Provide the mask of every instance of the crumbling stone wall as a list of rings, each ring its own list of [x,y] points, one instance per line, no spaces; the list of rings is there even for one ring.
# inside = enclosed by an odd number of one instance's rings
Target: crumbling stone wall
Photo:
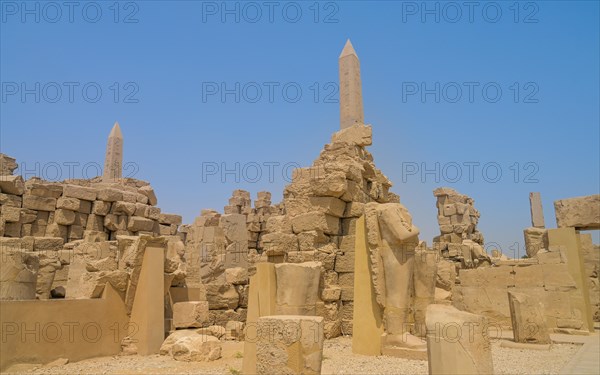
[[[266,222],[266,232],[262,235],[263,251],[260,255],[261,261],[298,263],[312,261],[321,262],[322,267],[317,314],[324,317],[325,336],[330,337],[352,333],[355,229],[357,220],[364,212],[364,205],[369,202],[399,202],[399,197],[389,191],[392,184],[386,176],[375,167],[372,155],[364,148],[372,143],[372,130],[370,126],[356,125],[336,132],[311,167],[294,170],[292,182],[285,187],[283,203],[284,214],[271,216]]]
[[[245,322],[248,301],[249,277],[254,271],[253,265],[262,249],[261,237],[266,227],[266,223],[271,215],[280,213],[280,205],[271,205],[271,194],[267,192],[259,192],[253,208],[250,193],[243,190],[235,190],[224,209],[224,214],[209,209],[203,210],[193,223],[185,228],[187,276],[186,286],[204,288],[209,306],[209,324],[225,326],[230,322]]]
[[[76,257],[72,254],[83,245],[101,252],[99,248],[116,248],[114,244],[105,241],[115,241],[118,236],[176,236],[186,238],[177,231],[182,220],[181,216],[161,213],[154,191],[148,182],[127,178],[108,183],[102,182],[100,178],[88,180],[68,180],[61,182],[50,182],[35,178],[24,181],[21,176],[12,174],[17,167],[14,159],[0,154],[0,213],[0,246],[30,254],[38,259],[36,298],[64,297],[71,263]],[[102,267],[109,267],[105,261]]]
[[[438,249],[443,257],[461,263],[462,268],[474,268],[485,264],[490,265],[490,259],[483,248],[484,240],[482,233],[477,230],[477,225],[480,215],[479,211],[475,208],[473,199],[450,188],[444,187],[434,190],[434,195],[437,199],[438,219],[441,234],[433,239],[433,245],[435,249]]]
[[[156,207],[157,198],[149,182],[128,178],[109,183],[102,182],[100,178],[88,180],[67,180],[63,182],[49,182],[34,177],[25,182],[20,175],[1,175],[0,180],[0,236],[17,238],[30,236],[62,238],[64,242],[86,238],[95,238],[101,240],[115,240],[117,235],[176,235],[178,227],[182,222],[181,216],[161,213],[160,208]],[[2,170],[12,172],[11,168],[2,167]]]

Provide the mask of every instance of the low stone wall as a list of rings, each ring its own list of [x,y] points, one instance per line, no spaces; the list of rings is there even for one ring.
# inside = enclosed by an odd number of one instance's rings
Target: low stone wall
[[[497,324],[504,328],[511,328],[510,310],[507,291],[516,291],[530,295],[538,299],[544,306],[544,316],[550,329],[586,329],[581,313],[582,293],[569,273],[564,255],[559,251],[539,253],[536,258],[520,260],[500,261],[495,268],[461,269],[458,276],[461,283],[454,288],[453,303],[458,309],[487,316],[493,324]]]
[[[102,299],[27,301],[1,301],[0,306],[0,334],[1,340],[0,371],[15,363],[46,363],[61,358],[68,358],[71,362],[99,356],[117,355],[121,350],[121,340],[127,335],[129,319],[122,299],[114,289],[107,284]]]

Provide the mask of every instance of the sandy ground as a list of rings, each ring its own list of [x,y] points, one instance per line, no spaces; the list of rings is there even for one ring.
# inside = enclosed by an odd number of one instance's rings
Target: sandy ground
[[[222,359],[211,362],[190,363],[175,361],[166,356],[155,355],[146,357],[130,356],[119,356],[95,358],[50,368],[38,365],[17,365],[8,369],[7,373],[48,374],[222,374],[235,375],[239,374],[242,366],[243,342],[223,341]],[[322,374],[428,374],[427,361],[414,361],[390,357],[371,357],[352,354],[350,337],[340,337],[325,342]],[[579,349],[581,345],[571,344],[556,344],[548,351],[525,350],[500,347],[499,340],[494,340],[492,346],[495,374],[556,374]]]

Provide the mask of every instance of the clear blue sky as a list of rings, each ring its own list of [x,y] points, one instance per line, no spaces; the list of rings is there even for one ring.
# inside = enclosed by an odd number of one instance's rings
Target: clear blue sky
[[[365,118],[374,128],[374,144],[370,148],[378,167],[394,182],[393,190],[400,195],[429,244],[438,231],[433,189],[447,185],[473,197],[481,213],[480,228],[487,242],[496,242],[508,254],[513,243],[519,243],[523,255],[522,229],[530,225],[528,193],[536,190],[542,193],[547,227],[555,227],[553,201],[562,198],[599,193],[600,126],[599,109],[599,7],[596,1],[501,2],[475,2],[472,9],[460,2],[410,2],[375,1],[305,2],[243,2],[157,1],[76,3],[71,8],[63,3],[1,1],[1,150],[19,161],[22,173],[56,179],[56,165],[63,179],[73,172],[76,177],[95,175],[94,165],[102,165],[107,134],[116,120],[120,122],[125,139],[125,162],[136,166],[125,172],[153,183],[162,211],[182,214],[189,224],[203,207],[222,210],[234,188],[271,191],[278,202],[286,182],[284,167],[310,165],[338,127],[337,91],[329,83],[338,81],[337,58],[347,38],[351,38],[361,62]],[[209,175],[201,171],[217,166],[234,169],[239,162],[239,184],[234,173]],[[221,97],[222,88],[234,91],[239,82],[239,104],[231,93]],[[262,176],[256,178],[256,165],[261,165]],[[269,182],[269,163],[275,175]],[[474,166],[471,182],[468,163]],[[435,171],[424,175],[423,168]]]

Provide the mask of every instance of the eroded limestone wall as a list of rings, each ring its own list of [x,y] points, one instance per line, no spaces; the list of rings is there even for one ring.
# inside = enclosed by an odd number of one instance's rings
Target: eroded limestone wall
[[[530,295],[542,302],[544,315],[549,328],[559,332],[568,332],[572,330],[580,330],[585,326],[580,309],[582,295],[575,282],[569,273],[565,255],[560,250],[538,253],[536,257],[528,259],[499,261],[494,268],[460,269],[458,276],[459,283],[454,288],[453,305],[461,310],[487,316],[491,322],[505,328],[511,328],[510,310],[507,293],[510,290]]]

